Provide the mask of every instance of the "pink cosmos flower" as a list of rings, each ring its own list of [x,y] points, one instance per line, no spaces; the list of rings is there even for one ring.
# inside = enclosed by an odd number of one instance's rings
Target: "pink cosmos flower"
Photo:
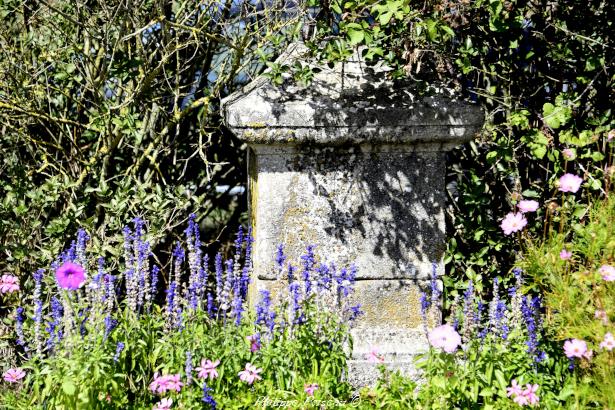
[[[74,290],[78,289],[82,286],[85,281],[85,270],[80,265],[70,262],[66,262],[58,268],[55,273],[56,279],[60,287],[66,289],[70,290]]]
[[[612,351],[615,346],[615,339],[612,334],[613,333],[607,332],[609,333],[606,333],[603,340],[600,344],[600,348],[605,349],[609,351]]]
[[[170,410],[171,406],[172,406],[173,400],[170,398],[164,398],[152,408],[154,409],[152,410]]]
[[[453,353],[461,343],[461,339],[460,335],[456,332],[452,326],[446,324],[437,327],[430,331],[428,335],[429,342],[433,347],[440,348],[448,353]]]
[[[19,291],[20,287],[19,286],[19,282],[17,277],[12,275],[2,275],[0,282],[0,293],[10,293],[14,292]]]
[[[11,383],[16,383],[20,380],[24,378],[26,374],[24,370],[20,368],[12,368],[8,370],[3,374],[3,379],[8,382]]]
[[[305,384],[304,386],[304,390],[307,394],[309,396],[313,396],[315,391],[319,388],[319,385],[315,383],[311,383],[313,384]]]
[[[519,395],[522,393],[522,389],[520,385],[517,382],[514,378],[511,382],[511,386],[507,388],[507,397],[510,397],[514,395]]]
[[[521,394],[526,397],[528,403],[531,405],[537,404],[539,401],[539,397],[535,394],[538,389],[538,384],[530,385],[532,384],[527,384],[525,389]]]
[[[522,230],[527,224],[527,220],[522,213],[508,213],[501,223],[501,228],[505,235],[509,235],[515,232]]]
[[[250,363],[247,363],[245,369],[245,370],[239,372],[240,380],[245,382],[251,385],[256,380],[260,380],[261,376],[258,374],[262,372],[262,369],[258,368]]]
[[[538,209],[539,205],[538,201],[532,200],[521,200],[518,205],[518,209],[521,213],[525,213],[534,212]]]
[[[571,251],[567,251],[565,248],[561,250],[559,255],[561,260],[567,260],[571,259],[572,255],[572,253]]]
[[[603,280],[608,281],[615,281],[615,267],[608,265],[602,265],[599,270],[599,272],[601,275]]]
[[[528,397],[523,394],[523,391],[522,393],[513,397],[513,401],[519,405],[521,406],[525,406],[529,401]]]
[[[250,342],[250,351],[253,352],[260,350],[261,346],[260,339],[260,335],[257,333],[246,337],[249,342]]]
[[[569,173],[565,173],[559,180],[559,190],[562,192],[570,192],[575,193],[579,190],[580,186],[583,181],[583,179],[575,175]]]
[[[601,320],[602,324],[607,325],[608,323],[608,318],[607,314],[605,310],[596,310],[594,316],[596,318]]]
[[[218,373],[216,367],[220,364],[220,360],[213,361],[206,359],[202,359],[200,367],[198,367],[194,370],[198,371],[198,377],[204,379],[208,379],[212,380],[218,377]]]
[[[384,363],[385,359],[383,355],[380,352],[378,347],[372,347],[370,351],[367,355],[367,360],[372,363]]]
[[[564,159],[569,160],[573,160],[575,157],[575,153],[573,149],[567,148],[568,149],[564,149],[562,152]]]
[[[587,345],[585,341],[578,339],[572,339],[564,342],[564,347],[565,355],[569,358],[577,357],[578,358],[582,358],[587,352]]]
[[[593,350],[588,350],[583,354],[583,358],[589,361],[592,359],[593,355]]]
[[[152,392],[161,394],[171,390],[178,392],[180,392],[184,384],[180,380],[180,374],[171,375],[167,375],[159,376],[158,373],[155,373],[153,382],[150,384],[149,388]]]

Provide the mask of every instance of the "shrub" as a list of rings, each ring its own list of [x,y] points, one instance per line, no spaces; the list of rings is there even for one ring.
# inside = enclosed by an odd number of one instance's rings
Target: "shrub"
[[[281,400],[334,397],[338,400],[348,400],[351,388],[340,381],[346,360],[344,348],[350,343],[347,330],[360,311],[358,306],[349,306],[347,297],[352,291],[355,268],[336,269],[333,265],[316,264],[313,247],[308,247],[302,270],[284,263],[283,247],[279,248],[276,271],[289,279],[288,289],[277,294],[262,291],[255,312],[245,311],[251,263],[251,236],[238,233],[234,257],[225,261],[219,253],[215,258],[211,272],[209,258],[203,254],[197,226],[192,216],[186,234],[186,250],[178,243],[173,254],[173,267],[165,286],[158,286],[163,279],[157,266],[152,263],[151,246],[143,220],[135,219],[134,228],[124,227],[123,261],[96,259],[86,247],[90,237],[81,229],[75,242],[48,268],[34,273],[34,292],[16,312],[16,342],[22,349],[23,363],[13,370],[0,392],[3,404],[17,408],[162,408],[172,400],[172,405],[187,408],[242,408],[254,406],[259,400]],[[26,374],[23,379],[11,374],[22,371]]]

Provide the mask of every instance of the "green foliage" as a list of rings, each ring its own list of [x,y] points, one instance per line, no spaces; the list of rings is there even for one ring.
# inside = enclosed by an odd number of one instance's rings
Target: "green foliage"
[[[548,241],[529,244],[520,261],[532,278],[534,287],[544,293],[547,307],[547,325],[553,329],[554,339],[562,346],[565,340],[574,338],[585,340],[594,354],[590,361],[577,362],[576,371],[578,385],[574,390],[574,399],[582,406],[594,405],[600,408],[610,408],[615,406],[615,351],[609,351],[599,346],[607,332],[615,332],[612,324],[615,319],[615,283],[604,280],[599,272],[602,265],[615,266],[615,196],[611,193],[605,200],[597,201],[590,209],[585,223],[579,224],[568,218],[562,218],[559,232],[555,232]],[[571,260],[562,260],[560,253],[563,248],[572,252]],[[572,213],[574,209],[569,207],[568,213]]]
[[[450,153],[448,180],[450,211],[447,231],[451,234],[446,259],[451,278],[446,284],[454,296],[463,278],[487,282],[512,266],[517,239],[504,237],[497,223],[512,210],[521,195],[547,203],[554,200],[554,182],[565,170],[583,176],[588,182],[579,202],[587,204],[592,196],[604,195],[608,179],[604,169],[613,164],[613,147],[606,142],[607,133],[615,127],[613,112],[613,21],[609,16],[615,12],[613,4],[602,2],[581,3],[571,0],[544,3],[526,0],[498,0],[462,1],[436,0],[427,2],[356,0],[326,2],[312,1],[320,10],[316,24],[320,34],[310,44],[315,52],[330,61],[340,60],[356,45],[364,46],[362,53],[369,60],[383,60],[393,68],[393,76],[410,77],[418,82],[443,83],[473,101],[480,103],[488,114],[488,122],[479,139]],[[566,148],[579,150],[574,163],[565,159],[560,153]],[[530,225],[532,233],[539,234],[543,225],[538,223]]]
[[[226,240],[225,224],[237,225],[244,219],[242,199],[216,191],[216,187],[244,185],[243,147],[221,126],[219,100],[250,79],[295,36],[300,13],[292,17],[281,12],[284,4],[271,2],[262,10],[252,3],[183,0],[166,2],[76,1],[33,2],[25,0],[8,0],[0,3],[0,140],[0,270],[21,276],[48,262],[81,224],[92,232],[117,231],[123,222],[139,214],[151,220],[155,231],[173,233],[194,209],[200,212],[209,239]],[[172,240],[160,244],[169,253]],[[163,251],[160,262],[165,264],[167,257]]]

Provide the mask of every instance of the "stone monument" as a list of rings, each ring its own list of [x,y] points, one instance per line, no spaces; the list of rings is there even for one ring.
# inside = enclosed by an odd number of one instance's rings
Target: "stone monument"
[[[222,109],[227,127],[249,146],[249,206],[254,238],[251,296],[259,290],[276,288],[273,261],[277,245],[283,243],[290,259],[298,261],[307,244],[316,244],[316,254],[325,254],[339,265],[353,263],[359,268],[353,298],[365,312],[352,332],[353,348],[349,365],[349,381],[357,386],[372,384],[378,374],[375,365],[367,361],[367,354],[375,347],[382,355],[386,366],[413,375],[413,356],[427,348],[427,341],[420,308],[420,291],[428,289],[433,263],[439,276],[444,272],[442,258],[445,247],[445,151],[469,140],[484,123],[479,107],[452,99],[444,90],[432,89],[428,96],[419,96],[411,84],[403,84],[388,80],[385,66],[368,66],[357,52],[350,60],[330,68],[322,67],[309,86],[303,86],[288,78],[280,85],[274,85],[264,76],[255,80],[243,90],[224,99]],[[303,58],[304,46],[297,44],[279,58],[283,61]],[[430,314],[432,326],[441,319],[437,305]]]

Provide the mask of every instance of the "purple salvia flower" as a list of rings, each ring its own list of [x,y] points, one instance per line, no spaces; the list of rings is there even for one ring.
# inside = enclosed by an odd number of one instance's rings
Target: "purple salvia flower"
[[[291,283],[295,280],[294,275],[295,269],[293,265],[289,263],[288,266],[288,271],[287,278],[289,283]]]
[[[509,329],[507,323],[505,322],[507,309],[505,302],[500,299],[496,307],[495,318],[495,327],[497,332],[501,337],[502,339],[506,340],[508,336]]]
[[[124,247],[124,256],[126,267],[129,270],[134,264],[134,256],[132,250],[132,244],[133,238],[131,229],[127,226],[123,227]]]
[[[125,346],[126,345],[122,342],[118,342],[116,347],[116,351],[114,356],[113,359],[114,362],[118,362],[119,360],[120,355],[123,350]]]
[[[316,287],[318,292],[322,292],[327,290],[331,288],[332,277],[331,272],[328,266],[324,263],[319,265],[316,269],[317,277],[317,283]]]
[[[474,290],[473,281],[470,280],[467,288],[464,293],[463,322],[463,335],[467,342],[471,338],[475,326],[474,297]]]
[[[223,281],[223,267],[222,256],[219,252],[215,258],[214,267],[215,265],[216,281],[216,298],[219,306],[221,303],[221,298],[224,284]]]
[[[151,275],[151,300],[155,300],[156,295],[157,293],[157,289],[159,277],[160,268],[156,265],[155,264],[152,268]]]
[[[495,334],[497,334],[498,327],[497,322],[496,316],[498,307],[500,301],[499,296],[499,292],[498,287],[499,283],[498,278],[494,278],[493,282],[492,299],[489,305],[489,323],[488,328]]]
[[[178,241],[174,250],[172,254],[174,258],[174,280],[176,283],[177,288],[179,288],[181,283],[181,266],[185,258],[185,254],[184,250],[181,245]]]
[[[210,394],[209,392],[214,391],[208,387],[206,383],[204,383],[202,388],[203,394],[202,400],[205,404],[209,405],[209,409],[212,410],[216,410],[217,404],[214,398]]]
[[[23,332],[23,324],[25,321],[24,308],[20,306],[16,310],[16,329],[17,339],[16,343],[26,349],[26,343],[25,338]]]
[[[42,281],[44,269],[39,269],[33,274],[35,285],[34,292],[33,299],[34,297],[35,309],[34,322],[35,344],[37,356],[42,354],[41,326],[42,320],[42,302],[41,298],[42,288]]]
[[[356,304],[358,305],[350,306],[348,309],[348,323],[352,323],[353,322],[360,316],[364,314],[364,313],[361,309],[362,304]]]
[[[303,264],[304,270],[303,268],[302,277],[304,282],[305,290],[305,294],[307,298],[310,295],[312,290],[312,282],[310,277],[310,273],[311,273],[315,264],[314,245],[308,245],[306,249],[307,253],[301,257]]]
[[[236,284],[234,288],[234,295],[232,305],[233,309],[232,310],[232,314],[235,319],[235,323],[238,327],[240,324],[243,311],[243,300],[241,296],[241,291],[239,281],[236,281]]]
[[[235,239],[235,254],[234,258],[235,260],[239,260],[241,258],[243,243],[244,242],[243,229],[241,225],[240,225],[238,229],[236,241]]]
[[[301,311],[301,307],[300,302],[301,298],[300,293],[300,285],[296,282],[292,282],[289,286],[289,292],[291,296],[291,303],[292,301],[291,310],[291,318],[292,318],[291,322],[294,324],[301,324],[302,322],[303,313]]]
[[[214,308],[215,310],[214,303],[214,299],[212,294],[210,293],[212,292],[208,292],[207,295],[207,312],[209,317],[212,318],[214,317]]]
[[[171,328],[175,321],[174,317],[176,310],[176,293],[177,283],[174,281],[172,281],[169,286],[169,287],[166,291],[166,312],[167,320],[166,322],[167,326],[167,330]]]
[[[61,341],[62,337],[61,325],[63,316],[63,306],[60,300],[54,296],[53,296],[50,304],[52,321],[48,325],[47,330],[49,334],[49,337],[46,344],[48,349],[53,349],[54,346]]]
[[[76,244],[75,251],[76,260],[78,264],[85,268],[87,262],[85,253],[87,241],[90,239],[85,230],[80,228],[77,233],[77,240]]]
[[[420,296],[421,315],[423,316],[423,320],[426,324],[427,320],[426,316],[428,308],[429,310],[430,304],[430,300],[425,292],[421,291]]]
[[[437,264],[434,262],[432,262],[432,272],[430,280],[431,300],[431,305],[435,306],[439,306],[441,294],[437,281]]]
[[[483,316],[483,313],[485,309],[485,305],[482,300],[478,300],[477,307],[477,318],[476,322],[480,327]],[[478,336],[481,340],[485,338],[487,334],[489,329],[488,326],[482,326],[482,328],[479,333]]]
[[[528,347],[528,354],[537,362],[538,357],[537,353],[538,343],[538,329],[540,318],[539,319],[540,311],[540,300],[537,296],[531,299],[528,295],[527,297],[522,299],[521,308],[528,337],[526,343]]]
[[[280,276],[283,270],[286,259],[286,257],[284,254],[284,245],[280,243],[277,247],[275,259],[275,263],[276,267],[278,270],[278,276]]]
[[[103,335],[104,340],[106,340],[111,332],[114,330],[118,323],[109,313],[105,318],[104,321],[105,328],[104,333],[104,337]]]
[[[186,351],[185,367],[186,381],[186,385],[190,385],[192,381],[192,373],[193,369],[192,358],[192,354],[190,351]]]

